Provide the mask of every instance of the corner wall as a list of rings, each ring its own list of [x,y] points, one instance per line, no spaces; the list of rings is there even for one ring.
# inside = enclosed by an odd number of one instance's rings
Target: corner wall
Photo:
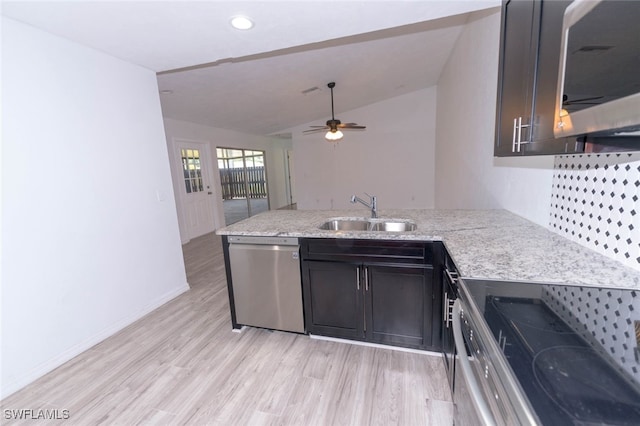
[[[499,51],[500,9],[496,8],[474,13],[460,36],[438,83],[438,100],[437,104],[435,208],[486,209],[503,208],[548,228],[554,156],[511,158],[493,158],[493,152]]]
[[[1,397],[5,397],[60,365],[188,289],[179,236],[156,78],[153,72],[9,19],[2,18],[2,212]]]

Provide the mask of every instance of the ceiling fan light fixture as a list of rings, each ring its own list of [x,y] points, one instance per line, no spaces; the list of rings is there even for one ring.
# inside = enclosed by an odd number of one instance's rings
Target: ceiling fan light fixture
[[[249,18],[245,16],[241,15],[236,15],[238,16],[233,16],[230,21],[231,25],[236,29],[241,30],[247,30],[251,29],[254,25],[253,21]]]
[[[326,133],[325,138],[327,140],[332,142],[337,141],[343,138],[343,133],[339,130],[331,130]]]
[[[339,120],[335,118],[334,109],[333,89],[335,86],[335,82],[331,82],[326,85],[331,91],[331,119],[327,121],[324,126],[312,125],[311,129],[303,131],[304,134],[309,134],[329,130],[325,135],[325,139],[328,141],[337,141],[343,138],[344,135],[340,129],[350,130],[355,129],[362,130],[366,129],[366,126],[358,125],[355,123],[343,123]]]

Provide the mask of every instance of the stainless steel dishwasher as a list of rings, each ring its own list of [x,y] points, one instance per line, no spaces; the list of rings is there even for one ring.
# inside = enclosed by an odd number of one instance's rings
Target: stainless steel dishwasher
[[[229,244],[229,258],[231,270],[233,294],[237,324],[304,333],[304,323],[298,238],[279,237],[229,236],[228,240]]]

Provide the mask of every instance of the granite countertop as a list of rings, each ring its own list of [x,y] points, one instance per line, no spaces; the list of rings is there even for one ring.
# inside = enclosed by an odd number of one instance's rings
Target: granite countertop
[[[319,226],[329,219],[348,217],[367,217],[367,210],[275,210],[266,212],[218,230],[217,235],[280,236],[307,238],[390,239],[392,240],[443,241],[463,278],[518,281],[576,285],[628,288],[640,288],[640,272],[563,237],[510,212],[503,210],[382,210],[377,213],[381,219],[407,219],[416,222],[417,230],[403,233],[354,231],[339,231],[319,230]]]

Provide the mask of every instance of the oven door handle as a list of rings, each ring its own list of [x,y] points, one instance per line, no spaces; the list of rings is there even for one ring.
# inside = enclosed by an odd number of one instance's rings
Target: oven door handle
[[[452,317],[454,339],[456,350],[458,354],[458,361],[462,371],[465,380],[467,384],[472,401],[476,409],[482,420],[482,424],[486,426],[495,426],[495,422],[489,407],[483,397],[483,393],[478,384],[473,373],[471,365],[468,358],[464,343],[464,339],[461,327],[461,315],[462,310],[460,301],[459,299],[454,302],[453,309],[453,319]]]

